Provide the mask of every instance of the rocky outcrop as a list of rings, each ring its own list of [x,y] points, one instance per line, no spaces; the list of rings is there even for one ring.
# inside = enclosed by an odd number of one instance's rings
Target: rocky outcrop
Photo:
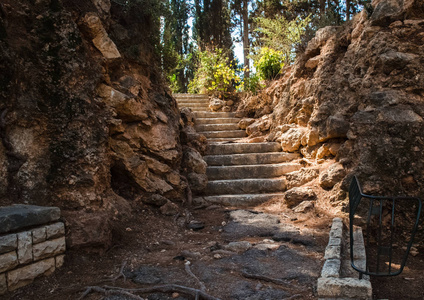
[[[337,165],[320,175],[319,183],[325,189],[347,189],[352,175],[358,175],[368,192],[418,195],[424,192],[424,179],[422,171],[424,163],[421,153],[424,146],[424,110],[422,105],[424,98],[424,63],[424,5],[422,1],[393,0],[385,1],[373,0],[373,8],[356,15],[352,21],[341,27],[327,27],[319,30],[295,64],[283,70],[281,78],[258,95],[245,99],[240,108],[250,117],[262,117],[265,107],[272,106],[273,112],[267,116],[272,120],[268,140],[280,142],[284,150],[301,153],[305,158],[321,163],[326,159],[338,161]]]
[[[162,205],[171,201],[184,201],[186,184],[179,172],[182,155],[179,126],[180,116],[176,103],[162,83],[150,37],[155,34],[154,22],[148,22],[152,16],[139,4],[135,4],[129,9],[122,3],[105,0],[79,1],[42,0],[29,2],[4,0],[0,6],[0,204],[25,203],[60,207],[68,229],[67,243],[76,248],[89,246],[106,247],[111,244],[114,224],[131,216],[132,206],[137,205],[138,200]]]

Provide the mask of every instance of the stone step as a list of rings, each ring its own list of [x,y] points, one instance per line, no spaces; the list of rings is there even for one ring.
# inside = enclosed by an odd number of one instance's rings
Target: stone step
[[[240,118],[196,118],[195,123],[196,125],[205,124],[224,124],[233,123],[231,124],[237,123],[242,119]]]
[[[209,96],[205,94],[194,94],[180,93],[176,93],[172,95],[175,98],[209,98]]]
[[[235,116],[235,112],[196,112],[195,115],[196,118],[230,118]]]
[[[195,103],[189,102],[185,103],[185,102],[180,103],[182,102],[177,102],[180,107],[191,107],[189,108],[193,107],[208,108],[209,106],[209,104],[207,103]]]
[[[208,144],[212,144],[221,143],[219,144],[226,143],[234,143],[240,140],[242,138],[237,137],[235,138],[208,138],[207,140]]]
[[[207,137],[205,138],[241,138],[247,136],[246,132],[243,130],[228,130],[226,131],[210,131],[198,132],[201,134],[205,136]]]
[[[239,126],[237,124],[233,123],[229,123],[225,124],[206,124],[196,125],[195,128],[197,132],[206,131],[214,131],[233,130],[240,130]]]
[[[206,113],[211,111],[207,108],[205,108],[193,107],[195,108],[189,107],[192,111],[192,112],[197,113]],[[185,107],[187,106],[182,106],[179,108]]]
[[[286,179],[267,179],[255,178],[253,179],[246,179],[224,180],[219,180],[209,181],[206,190],[206,195],[232,194],[247,194],[260,192],[262,193],[283,192],[286,188]]]
[[[176,98],[176,101],[179,103],[209,103],[209,99],[207,98]]]
[[[221,155],[208,155],[203,157],[206,162],[209,166],[240,165],[262,164],[266,164],[279,163],[291,161],[300,158],[300,155],[296,153],[278,152],[269,152],[267,153],[249,153],[243,154]]]
[[[283,199],[283,193],[271,193],[269,194],[249,194],[227,195],[221,195],[198,197],[194,198],[193,201],[196,204],[215,204],[227,206],[242,207],[250,207],[258,205],[271,200],[278,200]]]
[[[280,143],[270,142],[268,143],[236,143],[218,144],[220,143],[213,144],[209,144],[207,148],[207,155],[213,155],[232,154],[253,153],[276,152],[281,151],[281,147]]]
[[[233,179],[256,178],[267,178],[278,177],[294,171],[301,169],[302,165],[297,163],[283,163],[279,164],[255,165],[247,165],[225,166],[211,166],[207,167],[206,175],[208,176],[208,180],[220,180]]]

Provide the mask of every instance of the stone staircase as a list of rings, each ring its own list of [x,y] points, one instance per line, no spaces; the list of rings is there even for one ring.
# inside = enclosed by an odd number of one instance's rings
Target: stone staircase
[[[207,137],[208,143],[207,152],[204,158],[208,165],[207,169],[208,183],[204,196],[193,199],[198,203],[217,204],[240,207],[257,205],[272,199],[280,199],[286,189],[286,181],[284,175],[291,172],[299,170],[303,165],[294,161],[300,157],[296,154],[281,152],[281,147],[279,143],[249,143],[243,142],[242,138],[246,136],[246,132],[238,127],[238,123],[241,119],[236,117],[234,112],[213,112],[208,110],[209,100],[207,95],[173,94],[180,108],[187,107],[192,109],[196,118],[195,125],[196,130]]]

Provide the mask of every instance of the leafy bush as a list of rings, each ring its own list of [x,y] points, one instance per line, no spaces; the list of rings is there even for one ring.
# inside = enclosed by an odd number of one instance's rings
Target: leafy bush
[[[263,79],[267,80],[271,80],[275,78],[279,73],[283,66],[284,66],[285,56],[282,51],[277,51],[267,47],[262,47],[259,55],[259,59],[255,61],[254,65],[258,72],[259,76]]]
[[[214,52],[205,51],[199,53],[199,61],[200,59],[199,67],[196,72],[194,78],[190,83],[188,88],[190,93],[200,93],[215,92],[224,93],[232,90],[235,84],[240,82],[240,77],[235,74],[235,70],[229,66],[229,58],[224,54],[222,49],[218,49]]]
[[[248,78],[244,78],[240,85],[239,85],[238,89],[241,91],[251,92],[255,94],[261,89],[265,87],[266,86],[262,83],[261,82],[261,78],[255,73],[251,73],[249,77]]]

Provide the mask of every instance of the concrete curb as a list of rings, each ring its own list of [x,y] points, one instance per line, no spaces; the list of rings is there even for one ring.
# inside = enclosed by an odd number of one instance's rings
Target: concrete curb
[[[317,287],[318,298],[323,300],[336,299],[372,299],[372,287],[368,276],[366,276],[362,279],[347,277],[342,278],[342,253],[348,253],[349,249],[343,249],[343,222],[341,218],[334,218],[329,236],[329,241],[325,251],[325,262],[322,269],[321,276],[318,280]],[[355,254],[359,253],[354,257],[356,265],[361,266],[366,264],[366,257],[361,228],[357,228],[354,233],[355,245]],[[357,274],[356,272],[352,274]]]

